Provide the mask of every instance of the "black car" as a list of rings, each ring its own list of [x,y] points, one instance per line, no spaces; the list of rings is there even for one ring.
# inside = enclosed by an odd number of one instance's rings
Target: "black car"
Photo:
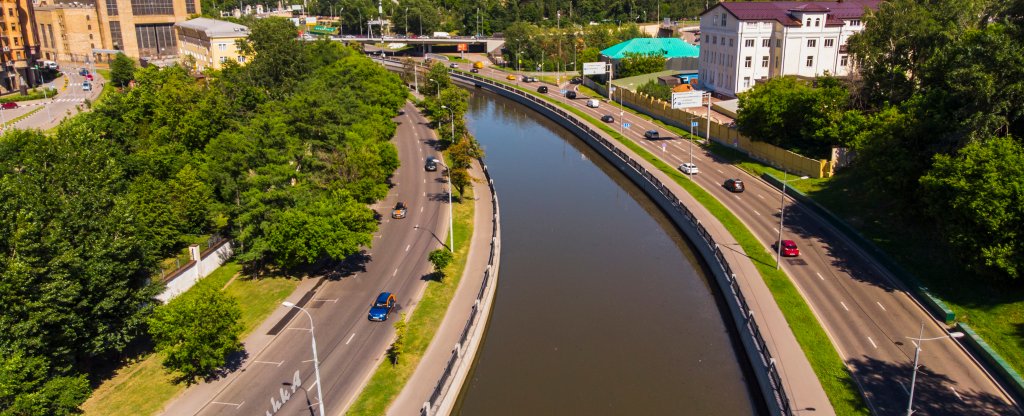
[[[573,77],[570,81],[571,84],[578,84],[582,83],[582,79],[579,77]]]
[[[548,87],[546,86],[541,86],[537,88],[537,92],[542,93],[548,93]]]
[[[523,76],[522,79],[523,82],[535,82],[538,80],[534,77],[528,76]]]
[[[437,161],[433,157],[429,157],[426,159],[425,166],[425,170],[428,171],[436,171],[437,169]]]
[[[613,123],[615,121],[613,116],[611,115],[605,115],[601,117],[601,121],[609,123]]]
[[[742,193],[745,189],[743,181],[739,179],[727,179],[724,184],[724,187],[730,191],[736,193]]]
[[[654,130],[647,130],[649,131],[645,131],[644,136],[646,139],[652,139],[650,140],[659,139],[660,135],[659,135],[658,131]]]
[[[569,99],[575,99],[576,97],[577,96],[575,91],[568,91],[565,93],[565,97]]]
[[[472,73],[478,73],[480,72],[479,69],[475,68],[473,68],[469,71]]]

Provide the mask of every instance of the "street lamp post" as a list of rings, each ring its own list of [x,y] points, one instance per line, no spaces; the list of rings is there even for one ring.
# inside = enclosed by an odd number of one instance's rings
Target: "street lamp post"
[[[438,80],[432,79],[429,80],[433,82],[436,84],[436,99],[439,101],[440,84]]]
[[[803,176],[790,180],[787,179],[789,172],[784,170],[784,178],[782,182],[782,186],[780,200],[780,221],[777,246],[776,269],[779,269],[780,265],[782,238],[782,233],[784,221],[784,210],[785,204],[786,186],[788,182],[797,180],[808,179],[808,176]]]
[[[325,416],[324,406],[319,369],[319,363],[315,338],[313,320],[311,314],[303,308],[298,306],[291,302],[286,301],[281,303],[282,305],[289,308],[297,309],[305,313],[309,319],[311,326],[310,328],[314,367],[317,386],[319,412],[321,416]]]
[[[451,252],[454,252],[454,232],[453,221],[452,198],[451,196],[453,191],[452,186],[451,177],[452,173],[451,169],[444,163],[443,158],[438,158],[437,162],[444,166],[448,173],[448,188],[449,212],[450,228],[449,232],[450,238],[450,244],[449,248]]]
[[[454,144],[455,140],[455,133],[454,129],[455,125],[454,121],[454,113],[453,109],[448,107],[444,105],[443,104],[440,108],[449,110],[451,114],[451,129],[452,141]]]
[[[913,402],[914,390],[916,382],[916,377],[921,349],[921,345],[924,341],[928,341],[944,339],[948,337],[955,339],[963,337],[965,334],[962,332],[951,332],[944,336],[925,339],[923,338],[923,328],[924,324],[922,321],[920,332],[918,338],[908,337],[907,338],[915,342],[915,355],[913,367],[912,381],[910,391],[906,415],[911,416],[913,412],[912,406]]]

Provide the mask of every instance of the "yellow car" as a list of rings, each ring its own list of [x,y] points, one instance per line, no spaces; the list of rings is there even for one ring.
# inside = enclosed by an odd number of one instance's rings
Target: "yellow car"
[[[512,81],[516,80],[516,76],[511,74],[506,77],[508,81],[509,80]]]

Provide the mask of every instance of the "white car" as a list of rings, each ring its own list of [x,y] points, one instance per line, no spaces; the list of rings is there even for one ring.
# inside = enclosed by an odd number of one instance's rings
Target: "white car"
[[[698,174],[699,170],[695,164],[691,163],[683,163],[677,168],[685,174],[692,175]]]

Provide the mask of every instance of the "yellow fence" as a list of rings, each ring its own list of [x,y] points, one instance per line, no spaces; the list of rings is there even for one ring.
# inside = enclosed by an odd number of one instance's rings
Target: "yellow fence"
[[[779,169],[783,169],[793,174],[817,178],[830,177],[833,173],[833,165],[830,161],[822,159],[812,159],[767,143],[753,141],[739,133],[735,128],[712,121],[710,130],[711,140],[741,151],[755,159]],[[696,135],[704,137],[707,131],[706,111],[699,111],[695,114],[682,110],[671,108],[667,102],[620,87],[615,90],[615,99],[628,107],[651,116],[670,125],[689,130],[693,120],[700,124],[693,128]],[[604,86],[592,82],[584,77],[587,86],[607,96]]]

